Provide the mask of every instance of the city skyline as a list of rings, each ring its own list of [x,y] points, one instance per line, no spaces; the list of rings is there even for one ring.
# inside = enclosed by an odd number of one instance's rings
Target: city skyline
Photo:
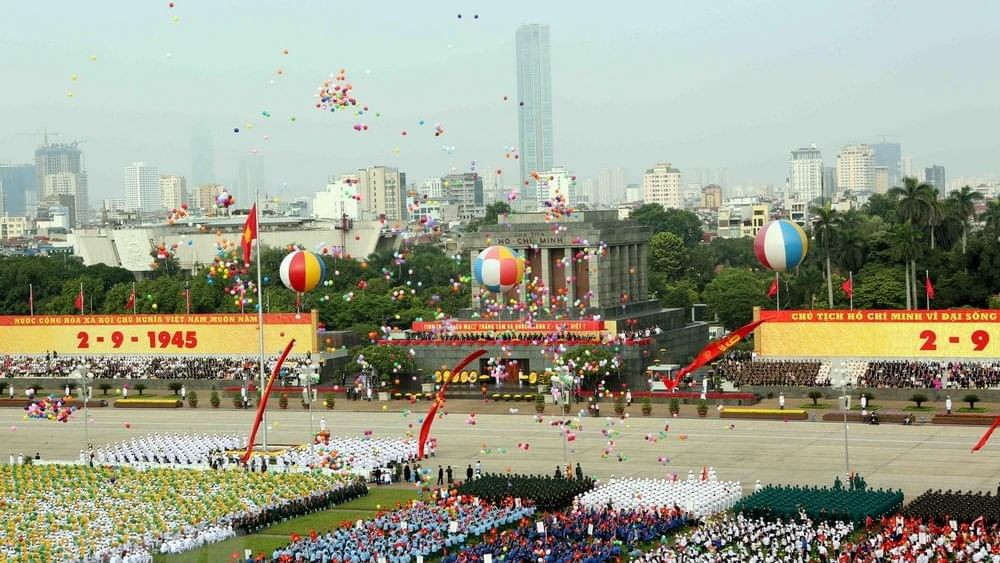
[[[943,11],[932,2],[908,2],[906,11],[885,3],[847,2],[832,6],[802,6],[792,14],[779,3],[752,7],[642,4],[643,19],[628,9],[599,14],[564,9],[565,4],[539,5],[515,2],[499,11],[482,5],[477,20],[457,20],[454,8],[401,5],[390,11],[359,5],[353,24],[337,30],[338,41],[352,48],[330,56],[323,29],[339,13],[332,7],[274,9],[178,6],[176,24],[165,6],[112,2],[99,8],[69,4],[54,22],[27,5],[11,5],[10,18],[23,23],[6,32],[0,52],[10,83],[29,86],[11,89],[4,98],[5,128],[0,135],[0,162],[28,163],[40,139],[25,134],[47,128],[60,133],[59,143],[85,138],[91,205],[120,196],[120,171],[133,161],[156,162],[161,173],[187,176],[193,189],[205,179],[236,187],[241,158],[259,155],[267,161],[267,192],[285,198],[322,190],[328,176],[374,165],[394,166],[416,179],[468,171],[472,160],[481,168],[500,168],[507,186],[517,183],[519,164],[505,155],[505,147],[518,145],[515,32],[522,24],[539,23],[552,26],[552,95],[560,147],[553,166],[564,166],[582,178],[597,178],[602,167],[632,170],[628,184],[656,162],[671,161],[692,183],[701,169],[726,170],[727,185],[781,185],[788,172],[787,151],[814,143],[831,159],[844,144],[898,142],[925,167],[942,164],[954,178],[994,175],[1000,142],[988,134],[997,118],[998,81],[982,73],[993,35],[989,15],[1000,8],[964,2]],[[345,67],[359,98],[381,114],[361,117],[372,129],[359,134],[350,127],[359,118],[315,111],[311,96],[325,76]],[[388,39],[372,39],[370,29],[404,17],[415,22]],[[932,24],[945,32],[918,42],[905,40],[905,30]],[[208,146],[211,160],[194,165],[194,145]],[[915,78],[936,71],[939,80],[913,88]],[[802,21],[824,21],[824,33],[816,35]],[[445,128],[444,138],[435,138],[430,129],[438,122]],[[461,84],[461,88],[419,88],[427,84]],[[199,123],[209,133],[194,143]],[[670,34],[662,35],[662,21],[670,21]],[[977,88],[952,87],[974,81]],[[795,84],[809,83],[808,94]]]

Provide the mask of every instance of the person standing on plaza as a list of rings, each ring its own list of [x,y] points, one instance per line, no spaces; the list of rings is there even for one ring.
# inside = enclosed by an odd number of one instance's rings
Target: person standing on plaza
[[[437,486],[439,486],[443,485],[444,481],[444,470],[443,468],[440,464],[438,470],[437,482]]]
[[[628,389],[626,390],[625,399],[626,405],[627,407],[631,407],[632,403],[632,396],[631,391],[632,390]]]
[[[946,413],[947,414],[952,414],[952,409],[953,405],[952,400],[950,396],[947,396],[945,403]]]
[[[778,398],[779,405],[779,409],[783,410],[785,407],[785,397],[783,393],[783,392],[779,394],[779,400]]]

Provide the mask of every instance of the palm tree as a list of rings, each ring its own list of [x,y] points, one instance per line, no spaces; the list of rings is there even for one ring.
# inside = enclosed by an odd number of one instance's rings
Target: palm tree
[[[927,203],[926,211],[925,224],[930,228],[930,247],[932,251],[936,248],[935,240],[935,233],[936,229],[944,220],[946,216],[946,205],[939,197],[939,193],[937,189],[930,185],[922,184],[925,188],[923,191],[923,197]]]
[[[985,212],[980,216],[984,224],[984,229],[992,241],[997,241],[1000,237],[1000,200],[993,200],[988,202]]]
[[[867,248],[867,244],[865,239],[857,228],[849,228],[845,226],[840,231],[838,235],[835,247],[836,262],[843,268],[853,271],[859,271],[864,264]],[[846,223],[846,213],[844,218]]]
[[[929,205],[926,193],[928,189],[933,189],[930,185],[918,182],[916,178],[906,177],[903,181],[903,187],[892,187],[887,193],[898,200],[898,211],[901,219],[913,225],[919,225],[925,222],[929,213]]]
[[[904,262],[906,277],[907,309],[913,308],[916,302],[915,287],[915,259],[920,251],[920,232],[908,222],[896,226],[889,234],[889,239],[892,246],[892,254],[893,258]]]
[[[970,220],[975,218],[975,203],[983,199],[982,193],[972,190],[970,186],[964,186],[959,190],[953,190],[949,197],[949,201],[951,201],[955,211],[962,223],[962,250],[963,256],[966,252],[967,240],[967,232]]]
[[[825,250],[825,265],[829,308],[833,309],[833,296],[831,266],[831,247],[836,237],[840,222],[840,218],[837,211],[831,208],[830,204],[828,203],[821,207],[814,206],[809,210],[812,217],[812,232],[815,242]]]

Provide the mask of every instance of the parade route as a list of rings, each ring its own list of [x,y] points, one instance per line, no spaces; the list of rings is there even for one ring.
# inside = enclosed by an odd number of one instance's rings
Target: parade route
[[[716,418],[612,418],[582,418],[583,430],[575,432],[576,440],[567,444],[546,414],[540,424],[532,414],[477,414],[475,426],[467,423],[469,412],[455,411],[435,422],[431,435],[438,438],[437,455],[423,464],[436,472],[436,465],[449,465],[461,476],[468,464],[480,460],[485,471],[550,474],[565,460],[581,464],[585,473],[604,479],[614,476],[667,476],[675,471],[682,479],[705,466],[713,466],[721,479],[742,481],[745,492],[752,492],[754,482],[812,485],[832,484],[835,474],[844,474],[844,427],[840,423],[723,420]],[[968,453],[984,428],[928,425],[916,426],[850,424],[849,429],[850,468],[861,473],[872,487],[901,488],[909,499],[931,488],[995,491],[1000,479],[1000,444],[990,444],[976,454]],[[253,411],[203,408],[170,410],[105,408],[91,410],[92,421],[87,432],[95,448],[149,433],[248,433]],[[21,409],[0,408],[0,461],[7,464],[10,455],[41,453],[42,460],[78,460],[85,443],[82,411],[66,423],[24,419]],[[352,412],[314,411],[314,431],[323,416],[332,434],[361,437],[369,429],[377,437],[402,437],[409,431],[416,435],[424,411]],[[309,414],[303,410],[268,410],[268,440],[271,445],[299,444],[309,440]],[[615,442],[611,454],[601,458],[610,440]],[[661,465],[659,457],[670,459]],[[528,444],[527,451],[517,444]]]

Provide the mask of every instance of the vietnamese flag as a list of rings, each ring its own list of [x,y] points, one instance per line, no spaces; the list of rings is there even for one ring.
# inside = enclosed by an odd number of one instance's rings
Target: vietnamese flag
[[[779,283],[777,277],[771,284],[767,293],[767,297],[772,298],[778,295],[779,289]]]
[[[845,294],[849,298],[853,298],[853,284],[852,279],[847,279],[841,284],[841,288]]]
[[[929,300],[935,300],[935,289],[928,275],[925,279],[925,291],[926,295]]]
[[[135,303],[136,297],[135,287],[133,287],[131,291],[130,295],[125,305],[125,309],[127,310],[134,307]]]
[[[243,260],[246,264],[250,262],[253,241],[257,239],[258,235],[257,210],[255,202],[250,210],[244,225],[241,240],[241,245],[243,256]]]
[[[84,310],[84,295],[82,287],[81,287],[80,291],[77,295],[75,299],[75,306],[82,314]]]
[[[765,319],[760,319],[743,326],[729,333],[720,339],[711,342],[703,348],[690,364],[678,371],[672,378],[664,377],[662,381],[669,392],[673,392],[687,374],[693,372],[722,354],[752,333]]]

